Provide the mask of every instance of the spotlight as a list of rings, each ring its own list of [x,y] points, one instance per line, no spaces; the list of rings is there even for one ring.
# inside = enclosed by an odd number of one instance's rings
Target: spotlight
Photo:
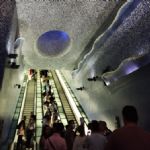
[[[91,78],[87,78],[88,81],[95,81],[100,77],[97,76],[95,76]]]
[[[102,82],[103,80],[104,86],[109,86],[111,83],[111,81],[110,81],[106,78],[103,76],[101,78]]]
[[[84,85],[83,87],[76,88],[76,90],[80,90],[81,91],[85,89]]]
[[[19,65],[17,65],[16,62],[13,62],[8,66],[13,69],[17,69],[21,66]]]
[[[9,53],[11,54],[8,54],[7,58],[8,56],[8,67],[12,69],[17,69],[21,66],[17,64],[16,65],[16,60],[18,56],[18,54],[13,53]]]
[[[8,58],[12,59],[16,59],[18,56],[18,54],[8,54]]]
[[[14,87],[17,87],[18,89],[22,86],[19,84],[15,84]]]

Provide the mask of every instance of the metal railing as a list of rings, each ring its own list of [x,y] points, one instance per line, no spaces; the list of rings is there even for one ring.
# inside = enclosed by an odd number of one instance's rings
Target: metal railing
[[[23,99],[25,99],[25,95],[27,86],[26,82],[27,84],[27,79],[28,79],[26,75],[24,77],[23,84],[22,84],[19,96],[16,107],[13,118],[12,119],[11,124],[9,129],[8,134],[6,137],[6,138],[1,144],[1,149],[3,150],[7,150],[11,148],[12,146],[13,141],[15,136],[16,130],[16,129],[20,115],[20,112],[23,106]]]
[[[77,98],[71,88],[66,80],[66,79],[62,73],[62,72],[59,71],[60,74],[63,79],[64,82],[73,100],[80,113],[86,124],[87,126],[89,122],[90,122],[88,117],[85,112],[83,108],[79,102]]]

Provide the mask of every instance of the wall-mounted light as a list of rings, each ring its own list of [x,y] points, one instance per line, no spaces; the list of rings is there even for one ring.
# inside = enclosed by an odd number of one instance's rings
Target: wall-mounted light
[[[9,62],[9,68],[13,69],[17,69],[21,66],[19,65],[17,65],[16,62]]]
[[[16,59],[18,55],[19,54],[12,53],[10,54],[8,54],[8,58],[12,59]]]
[[[18,54],[12,53],[10,54],[8,54],[8,67],[14,69],[18,69],[20,65],[17,65],[16,63],[16,59],[18,56]]]
[[[17,87],[18,89],[22,86],[19,84],[15,84],[14,87]]]
[[[97,76],[95,76],[91,78],[87,78],[88,81],[95,81],[100,77]]]
[[[76,90],[80,90],[81,91],[85,89],[84,85],[83,87],[76,88]]]

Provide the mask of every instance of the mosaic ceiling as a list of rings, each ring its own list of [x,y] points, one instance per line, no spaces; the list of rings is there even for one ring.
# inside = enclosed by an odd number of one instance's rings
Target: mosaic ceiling
[[[65,69],[74,70],[75,74],[83,70],[89,70],[93,67],[98,74],[102,74],[104,69],[109,66],[110,66],[114,72],[121,64],[127,60],[131,60],[132,57],[137,57],[149,53],[150,33],[150,5],[149,0],[109,1],[99,0],[100,1],[80,0],[81,1],[73,0],[54,1],[52,0],[16,0],[16,15],[15,12],[15,1],[7,0],[0,4],[1,14],[1,36],[9,37],[8,43],[14,43],[16,38],[15,32],[19,29],[19,34],[16,36],[23,41],[22,47],[17,46],[24,57],[24,62],[27,67],[47,69],[51,68],[60,69]],[[69,38],[67,45],[65,45],[65,53],[58,53],[54,55],[50,55],[50,51],[53,52],[63,46],[61,37],[52,41],[57,45],[52,47],[49,40],[44,40],[48,43],[43,43],[42,47],[46,48],[41,52],[37,43],[39,37],[49,31],[61,31],[67,34]],[[9,27],[9,36],[4,33]],[[8,48],[7,51],[13,51],[13,49]],[[47,51],[49,53],[42,54],[43,51]],[[8,5],[8,2],[12,4]]]
[[[30,1],[23,0],[25,1],[16,0],[16,3],[20,28],[20,36],[24,38],[24,42],[22,50],[24,55],[25,63],[34,68],[63,68],[72,70],[77,63],[79,58],[91,39],[106,19],[108,19],[110,14],[116,9],[116,13],[118,10],[117,6],[122,4],[112,1],[108,2],[102,0],[98,1],[73,1],[69,0],[59,1],[42,1],[28,0]],[[56,55],[56,57],[51,57],[42,55],[38,50],[36,44],[38,38],[44,33],[50,31],[54,30],[58,30],[66,32],[70,38],[70,43],[66,53],[63,55]],[[32,58],[35,57],[35,59]]]

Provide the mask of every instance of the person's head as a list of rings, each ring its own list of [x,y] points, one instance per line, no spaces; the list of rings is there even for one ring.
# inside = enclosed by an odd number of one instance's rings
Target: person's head
[[[138,120],[138,116],[136,108],[133,106],[128,105],[124,107],[123,108],[122,113],[123,117],[123,120],[125,125],[129,123],[133,123],[137,124]]]
[[[49,86],[49,80],[46,80],[46,82]]]
[[[69,129],[69,125],[66,125],[65,128],[67,131]]]
[[[80,117],[80,124],[83,125],[84,125],[84,118],[82,117]]]
[[[57,133],[61,134],[64,130],[64,125],[61,123],[54,123],[53,126],[54,132]]]
[[[30,111],[30,116],[34,115],[34,114],[33,110],[31,113]]]
[[[76,132],[77,132],[81,135],[79,136],[84,136],[85,135],[84,126],[85,125],[81,125],[77,127]]]
[[[73,130],[75,128],[75,124],[74,120],[69,120],[68,122],[69,128]]]
[[[88,129],[91,130],[92,128],[92,123],[90,121],[88,124]]]
[[[52,133],[52,132],[51,128],[47,125],[46,124],[43,128],[43,132],[42,133],[45,138],[48,138]]]
[[[99,124],[97,120],[92,120],[90,127],[91,125],[90,129],[91,128],[92,133],[97,132],[99,132]]]
[[[23,116],[23,120],[26,121],[26,116]]]
[[[104,132],[107,128],[107,125],[105,121],[99,121],[99,128],[100,132]]]
[[[49,97],[49,92],[46,92],[46,97]]]

